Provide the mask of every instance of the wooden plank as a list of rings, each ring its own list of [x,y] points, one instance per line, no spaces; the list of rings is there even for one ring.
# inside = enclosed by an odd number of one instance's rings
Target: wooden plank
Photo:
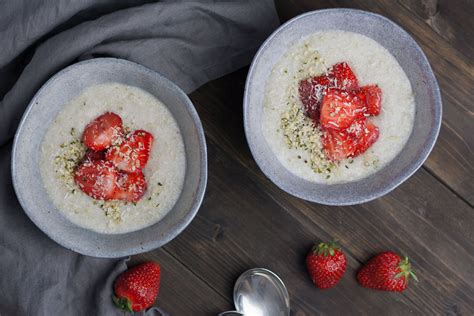
[[[424,165],[435,177],[450,188],[472,207],[474,200],[474,165],[473,163],[474,159],[471,145],[460,135],[452,128],[450,124],[444,121],[436,144],[432,152]],[[473,128],[467,130],[472,132]]]
[[[459,0],[455,1],[447,0],[397,0],[401,5],[405,7],[422,20],[449,43],[471,59],[474,58],[474,45],[471,44],[474,37],[474,21],[472,17],[474,13],[474,2],[469,0]]]
[[[349,277],[338,287],[321,295],[311,284],[307,276],[303,262],[304,255],[311,243],[317,238],[314,232],[300,225],[295,219],[264,193],[257,183],[248,178],[247,172],[211,142],[209,146],[213,169],[210,175],[208,194],[200,211],[192,226],[165,248],[186,264],[192,264],[194,272],[201,277],[205,277],[208,282],[221,293],[231,293],[234,280],[246,269],[259,266],[269,268],[281,276],[288,287],[291,296],[293,313],[306,313],[310,315],[325,313],[343,314],[347,312],[346,306],[352,305],[353,311],[362,313],[366,307],[365,302],[371,306],[371,311],[381,313],[384,309],[375,297],[366,292],[356,299],[348,294],[358,287],[354,280]],[[391,305],[392,311],[409,311],[410,302],[403,298]],[[350,269],[352,274],[358,261],[350,257]],[[380,299],[389,305],[388,297]],[[218,230],[217,238],[214,238],[216,226]]]
[[[436,313],[446,313],[453,306],[462,311],[472,311],[474,290],[471,285],[474,273],[470,264],[474,258],[466,248],[472,247],[474,237],[467,228],[474,223],[472,215],[466,223],[467,227],[457,227],[460,235],[465,234],[464,241],[455,241],[453,235],[449,236],[443,231],[448,215],[443,216],[444,205],[426,205],[423,199],[427,189],[418,185],[418,181],[434,187],[432,194],[440,197],[464,214],[467,206],[425,172],[418,174],[406,190],[416,197],[415,201],[397,201],[407,193],[399,189],[396,195],[357,207],[329,207],[308,203],[290,196],[256,175],[260,171],[247,169],[227,154],[209,136],[210,168],[209,189],[204,204],[192,226],[165,248],[186,265],[192,265],[194,273],[205,279],[221,293],[230,293],[233,282],[239,273],[250,267],[261,266],[268,267],[281,275],[289,288],[293,306],[292,313],[323,314],[372,313],[403,314]],[[422,279],[420,283],[411,287],[405,294],[382,293],[361,289],[355,281],[354,275],[360,264],[375,252],[388,249],[401,250],[412,258]],[[344,282],[334,289],[326,292],[317,291],[308,280],[303,262],[305,254],[313,241],[337,237],[346,248],[349,259],[349,267]],[[424,207],[428,216],[421,217],[412,210],[420,211]]]
[[[259,239],[262,244],[283,247],[287,244],[286,255],[292,254],[293,262],[299,262],[299,269],[287,271],[283,269],[290,263],[283,263],[281,269],[291,278],[298,277],[292,286],[297,296],[306,276],[300,261],[314,236],[326,239],[336,235],[353,248],[356,243],[362,244],[351,259],[353,272],[358,266],[358,262],[366,259],[370,254],[382,249],[379,243],[387,245],[387,250],[403,245],[418,264],[427,270],[421,273],[428,276],[419,293],[414,294],[418,300],[399,301],[408,310],[446,312],[454,306],[468,311],[471,303],[465,293],[473,293],[464,280],[474,283],[472,270],[473,236],[470,228],[474,223],[469,206],[458,199],[425,171],[421,171],[408,182],[387,197],[363,206],[352,208],[330,208],[314,205],[291,197],[277,189],[260,173],[247,148],[241,122],[242,116],[240,103],[245,69],[228,77],[211,83],[192,96],[202,118],[208,136],[210,165],[210,175],[209,188],[205,203],[193,227],[200,231],[199,236],[192,228],[166,248],[179,258],[187,253],[195,252],[207,259],[200,262],[192,258],[194,270],[205,275],[212,258],[219,257],[223,265],[230,268],[222,271],[219,267],[212,268],[212,284],[221,291],[230,295],[233,281],[240,272],[259,263],[264,264],[269,261],[280,261],[257,248],[248,253],[241,239],[248,235],[247,244]],[[301,312],[318,313],[325,311],[306,305],[315,298],[305,297],[297,300],[295,309]],[[276,227],[274,222],[265,225],[262,218],[248,218],[256,210],[285,223],[285,227]],[[282,237],[288,229],[292,230],[299,227],[294,240],[282,240],[283,244],[276,243],[272,234]],[[355,282],[350,289],[344,289],[333,297],[335,305],[341,304],[341,297],[358,290]],[[250,182],[266,188],[261,192],[252,194],[242,188],[248,188]],[[269,194],[276,203],[257,201],[245,206],[252,197],[263,199],[263,194]],[[439,299],[444,291],[452,294],[454,298],[440,305]],[[254,231],[245,231],[245,224],[262,222]],[[268,226],[276,229],[263,238],[259,232]],[[431,287],[442,287],[441,293],[426,294]],[[232,159],[242,165],[229,172]],[[220,242],[231,233],[229,238],[238,240],[224,244]],[[334,222],[339,224],[350,223],[341,234],[341,226],[333,226]],[[250,173],[249,180],[238,183],[246,172]],[[365,212],[363,218],[370,216],[372,220],[360,219],[360,212]],[[385,222],[390,219],[395,228],[387,227]],[[406,226],[420,234],[421,238],[410,232]],[[403,307],[396,305],[392,312],[399,311]],[[223,165],[229,174],[219,169],[219,164]],[[361,297],[361,304],[371,298]],[[382,303],[393,306],[391,301]],[[282,215],[281,206],[287,212]],[[325,217],[313,217],[321,213]],[[263,255],[266,260],[257,260]],[[208,205],[208,199],[215,200]],[[409,236],[403,239],[400,234]],[[461,293],[454,296],[453,291]],[[290,217],[297,218],[296,223]]]
[[[155,305],[165,312],[171,315],[215,315],[223,311],[231,309],[233,304],[231,304],[230,298],[224,297],[195,275],[187,268],[165,251],[162,249],[140,255],[134,256],[129,265],[149,260],[157,261],[161,267],[161,283],[159,296]]]

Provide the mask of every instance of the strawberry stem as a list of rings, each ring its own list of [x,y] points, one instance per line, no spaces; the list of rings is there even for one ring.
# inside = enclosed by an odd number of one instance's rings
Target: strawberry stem
[[[321,242],[317,245],[313,245],[312,251],[314,254],[321,255],[327,257],[328,255],[333,256],[335,255],[335,250],[339,250],[341,249],[339,245],[338,246],[334,240],[327,243],[323,242]]]
[[[400,271],[395,277],[396,278],[404,277],[404,282],[408,284],[408,279],[411,277],[416,281],[418,282],[418,279],[411,267],[411,263],[406,255],[403,260],[402,259],[398,265],[398,267]]]

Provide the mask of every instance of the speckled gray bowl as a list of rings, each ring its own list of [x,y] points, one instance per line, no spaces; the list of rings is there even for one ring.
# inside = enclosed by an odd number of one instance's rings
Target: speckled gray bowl
[[[153,71],[138,64],[123,60],[111,58],[99,58],[78,63],[64,69],[51,78],[37,93],[32,100],[23,117],[15,137],[12,159],[12,172],[14,188],[22,207],[33,222],[52,239],[67,248],[86,255],[98,257],[120,257],[148,251],[161,246],[173,239],[191,222],[198,210],[203,198],[207,181],[207,153],[204,135],[201,123],[196,111],[186,94],[172,82]],[[66,103],[90,86],[107,82],[118,82],[141,88],[155,96],[165,104],[174,116],[182,133],[185,147],[187,166],[183,191],[173,209],[161,220],[152,226],[133,232],[121,234],[101,234],[80,227],[67,220],[53,205],[43,185],[39,169],[40,146],[49,125]]]
[[[306,13],[287,22],[274,32],[263,44],[253,60],[247,79],[244,100],[244,117],[245,131],[252,154],[263,172],[279,187],[292,195],[314,202],[330,205],[352,205],[369,201],[388,193],[408,178],[423,164],[433,147],[439,132],[442,108],[439,87],[426,57],[413,38],[400,27],[383,16],[359,10],[345,9],[329,9]],[[272,152],[263,135],[261,125],[264,94],[266,83],[274,66],[291,45],[303,37],[322,30],[339,30],[360,33],[375,40],[387,49],[398,61],[409,78],[415,94],[416,110],[414,128],[407,143],[399,155],[389,164],[371,176],[354,182],[333,185],[317,184],[298,177],[285,169]]]

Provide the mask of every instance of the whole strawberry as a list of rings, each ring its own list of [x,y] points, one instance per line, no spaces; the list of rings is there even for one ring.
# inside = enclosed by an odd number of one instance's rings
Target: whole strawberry
[[[382,252],[370,259],[359,271],[357,275],[357,280],[363,287],[381,290],[403,292],[407,287],[409,278],[413,277],[417,282],[417,278],[411,268],[411,265],[406,256],[402,261],[400,256],[393,252]]]
[[[313,282],[318,288],[323,289],[334,287],[342,277],[346,269],[346,257],[338,245],[334,242],[326,243],[322,242],[317,245],[315,245],[307,256],[306,261],[307,268]]]
[[[137,265],[120,274],[115,281],[114,288],[115,296],[112,298],[116,306],[121,309],[128,312],[134,312],[141,311],[152,306],[159,292],[160,278],[160,266],[154,262],[146,262]]]

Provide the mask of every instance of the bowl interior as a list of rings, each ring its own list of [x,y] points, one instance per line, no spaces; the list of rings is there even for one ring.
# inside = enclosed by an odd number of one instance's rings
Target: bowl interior
[[[12,160],[12,170],[15,189],[23,208],[36,225],[54,240],[67,248],[83,254],[100,257],[119,257],[146,251],[159,247],[172,239],[186,227],[197,212],[204,194],[207,178],[206,144],[200,120],[189,98],[175,85],[157,73],[135,63],[111,58],[99,58],[90,60],[73,65],[58,73],[46,83],[34,97],[25,113],[16,135]],[[50,200],[42,182],[39,167],[39,155],[42,141],[48,127],[65,104],[88,87],[107,82],[117,82],[141,88],[155,96],[167,106],[178,123],[184,140],[187,167],[183,190],[173,209],[161,220],[152,226],[133,232],[121,234],[100,234],[75,225],[65,218],[55,207]]]
[[[441,100],[437,83],[427,59],[412,37],[396,24],[381,16],[363,11],[347,9],[330,9],[306,13],[289,21],[272,34],[262,46],[253,61],[247,80],[244,102],[244,120],[247,139],[253,155],[263,172],[278,186],[289,193],[304,199],[328,205],[347,205],[356,204],[371,200],[386,194],[405,180],[419,168],[427,157],[433,146],[438,135],[441,119]],[[413,131],[405,146],[395,159],[379,171],[366,178],[353,182],[332,185],[318,184],[300,178],[288,171],[274,156],[262,133],[261,122],[266,82],[274,66],[287,51],[288,47],[314,32],[325,30],[338,30],[359,33],[375,40],[387,49],[397,60],[409,78],[415,95],[416,111]]]

